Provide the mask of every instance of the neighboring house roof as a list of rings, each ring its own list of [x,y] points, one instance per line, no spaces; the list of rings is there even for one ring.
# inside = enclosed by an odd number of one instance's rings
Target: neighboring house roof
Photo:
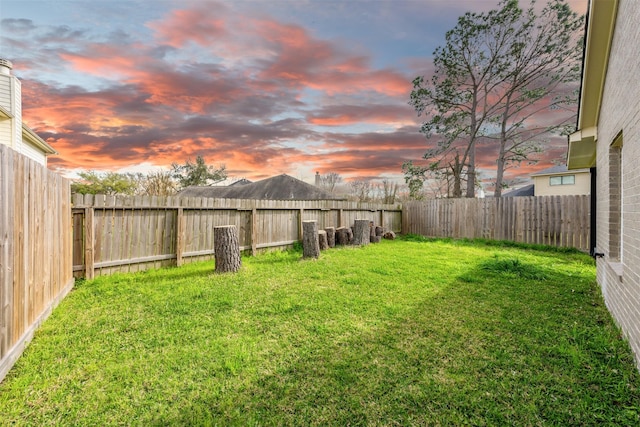
[[[229,187],[236,186],[251,184],[253,182],[244,178],[230,184]]]
[[[502,195],[502,197],[523,197],[534,196],[534,184],[530,184],[525,186],[518,189],[513,190]]]
[[[618,0],[591,0],[589,6],[587,27],[586,29],[583,68],[577,126],[578,130],[569,136],[569,146],[567,158],[567,164],[569,169],[589,168],[595,166],[596,156],[597,126],[605,80],[609,59],[609,54],[615,26]]]
[[[550,168],[548,168],[538,172],[536,172],[530,175],[532,177],[549,175],[553,175],[571,173],[578,173],[582,172],[587,173],[590,171],[587,169],[573,170],[569,171],[567,165],[557,165]]]
[[[184,189],[178,193],[179,196],[188,197],[226,198],[243,199],[280,200],[335,200],[340,198],[319,188],[287,175],[283,174],[256,182],[248,183],[243,185],[219,186],[191,186]]]
[[[22,126],[22,134],[23,140],[33,145],[43,152],[46,155],[54,154],[58,154],[58,152],[41,138],[30,128],[24,124]]]

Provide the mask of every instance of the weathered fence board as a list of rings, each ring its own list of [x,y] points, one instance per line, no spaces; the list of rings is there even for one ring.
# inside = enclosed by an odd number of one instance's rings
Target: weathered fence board
[[[40,324],[73,286],[72,259],[74,243],[82,252],[82,246],[73,241],[70,231],[72,227],[70,182],[62,177],[4,145],[0,145],[0,382],[20,355]]]
[[[258,249],[287,247],[302,238],[302,221],[316,220],[320,229],[353,224],[355,218],[366,218],[388,230],[399,232],[403,226],[400,206],[338,201],[299,201],[249,200],[161,197],[108,197],[100,195],[73,195],[74,250],[85,252],[84,258],[76,252],[73,257],[73,272],[78,277],[91,277],[119,272],[130,272],[170,265],[181,265],[186,262],[214,259],[214,227],[232,225],[237,226],[239,243],[242,250],[249,250],[254,254]]]
[[[408,203],[403,206],[402,229],[404,233],[411,233],[434,237],[469,238],[481,238],[541,244],[563,247],[574,247],[584,251],[589,251],[590,205],[589,196],[544,196],[539,197],[490,198],[482,199],[441,199]]]

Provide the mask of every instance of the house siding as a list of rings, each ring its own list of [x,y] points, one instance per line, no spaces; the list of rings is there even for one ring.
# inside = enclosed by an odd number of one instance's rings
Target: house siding
[[[635,78],[640,72],[640,57],[637,53],[637,47],[640,40],[640,11],[635,0],[620,0],[615,30],[612,42],[608,67],[598,122],[597,149],[597,249],[606,255],[597,261],[597,279],[602,289],[606,304],[627,338],[636,356],[636,361],[640,362],[640,169],[637,164],[640,154],[640,87]],[[612,159],[612,146],[622,135],[621,159],[619,166]],[[616,225],[615,204],[619,203],[618,196],[622,199],[621,227]],[[617,173],[613,168],[621,167],[621,183],[617,183]],[[615,249],[619,237],[620,255],[616,258]],[[620,197],[617,195],[616,185],[621,185]]]
[[[22,129],[21,106],[21,84],[19,80],[13,76],[0,74],[0,105],[15,117],[7,120],[2,120],[0,127],[0,143],[11,147],[18,151],[22,151]]]
[[[566,172],[568,173],[559,174],[536,176],[534,177],[535,191],[535,196],[564,195],[588,195],[590,192],[590,173],[572,172]],[[571,185],[557,185],[551,186],[549,180],[551,176],[567,176],[570,175],[575,175],[575,184]]]
[[[27,142],[23,141],[21,152],[22,154],[31,159],[36,161],[41,164],[45,166],[47,165],[47,159],[45,155],[41,150]]]
[[[13,123],[11,119],[0,119],[0,144],[5,145],[11,146],[11,139],[12,133]]]

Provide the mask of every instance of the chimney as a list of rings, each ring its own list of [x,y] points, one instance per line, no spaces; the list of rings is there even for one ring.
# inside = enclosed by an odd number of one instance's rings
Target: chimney
[[[10,75],[11,74],[11,70],[13,66],[12,62],[6,59],[0,58],[0,74],[6,75]]]
[[[321,179],[320,175],[318,171],[316,171],[315,180],[315,186],[320,187],[321,183]]]

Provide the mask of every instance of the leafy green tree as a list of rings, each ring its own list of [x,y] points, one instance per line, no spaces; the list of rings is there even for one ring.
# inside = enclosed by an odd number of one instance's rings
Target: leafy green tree
[[[188,160],[183,164],[172,163],[171,168],[171,172],[173,177],[178,183],[179,188],[184,188],[190,186],[208,186],[227,179],[226,166],[221,164],[218,168],[206,164],[203,156],[197,156],[195,162]]]
[[[403,162],[402,168],[404,175],[404,179],[409,189],[409,198],[415,200],[419,200],[423,199],[423,195],[422,191],[426,178],[426,174],[429,169],[428,167],[414,165],[412,161]]]
[[[496,188],[499,197],[504,169],[507,165],[529,159],[529,155],[540,150],[534,138],[566,124],[566,114],[560,118],[560,123],[536,128],[531,125],[534,116],[545,110],[569,107],[575,99],[561,90],[576,80],[579,70],[580,51],[577,33],[583,22],[569,7],[564,0],[551,0],[538,16],[533,5],[525,12],[519,7],[518,0],[503,0],[497,9],[482,13],[467,13],[458,19],[457,25],[445,35],[445,44],[434,51],[434,73],[428,81],[422,76],[414,79],[410,102],[418,114],[427,117],[420,130],[428,138],[435,136],[436,140],[423,158],[431,160],[434,170],[451,169],[454,182],[453,198],[462,196],[462,182],[466,181],[466,197],[475,196],[476,168],[476,147],[479,140],[484,137],[497,139],[500,143],[492,145],[498,164]]]
[[[80,180],[71,184],[71,189],[73,193],[88,194],[123,195],[134,195],[138,189],[141,178],[140,174],[110,172],[102,173],[94,171],[87,171],[85,172],[79,172]]]

